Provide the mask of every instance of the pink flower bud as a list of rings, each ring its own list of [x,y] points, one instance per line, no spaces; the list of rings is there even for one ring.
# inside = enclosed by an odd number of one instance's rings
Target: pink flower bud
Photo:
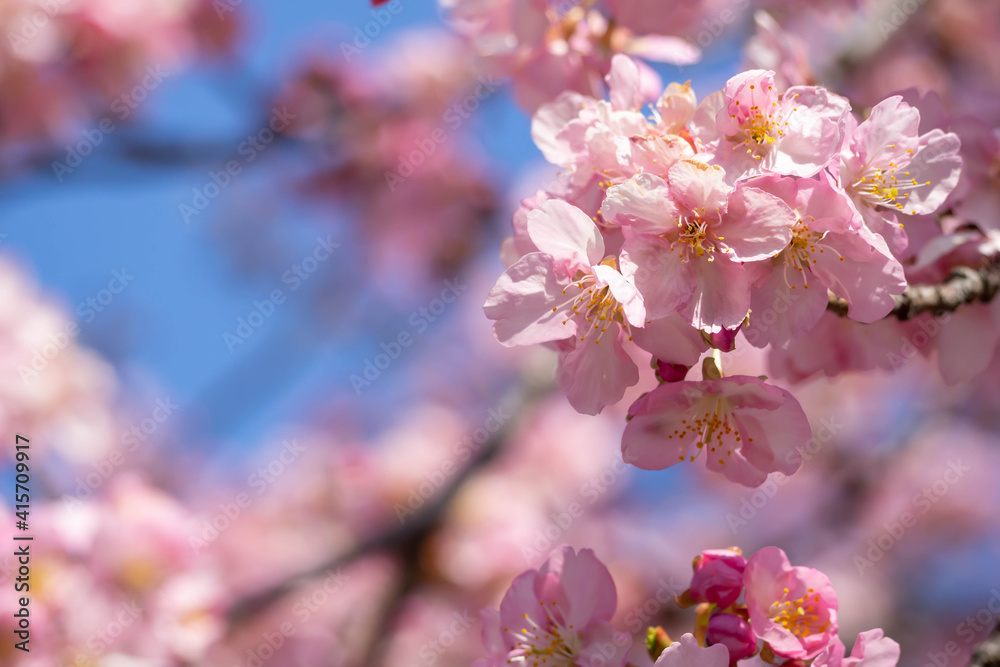
[[[722,644],[728,648],[731,663],[753,655],[756,650],[756,639],[748,622],[739,616],[726,613],[720,613],[712,616],[709,620],[705,639],[707,646]]]
[[[690,587],[691,596],[695,601],[714,603],[724,608],[733,604],[739,597],[743,588],[743,574],[746,564],[746,559],[736,551],[728,549],[706,550],[696,559],[694,575]]]

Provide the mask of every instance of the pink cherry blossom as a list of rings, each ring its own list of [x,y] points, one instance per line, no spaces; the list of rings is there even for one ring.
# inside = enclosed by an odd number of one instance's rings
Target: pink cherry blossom
[[[791,228],[792,238],[787,247],[769,262],[755,263],[751,269],[755,281],[751,296],[751,315],[744,329],[748,341],[757,346],[771,344],[783,347],[812,329],[826,310],[828,299],[827,290],[849,301],[849,318],[868,323],[884,318],[894,307],[893,296],[902,293],[907,285],[902,265],[895,259],[882,238],[866,229],[853,227],[854,212],[846,198],[828,183],[817,180],[767,176],[749,180],[747,184],[778,197],[793,209],[796,220]]]
[[[603,79],[609,71],[615,55],[630,54],[639,58],[679,65],[690,64],[700,59],[700,50],[683,39],[648,28],[648,22],[628,26],[616,20],[616,14],[629,11],[635,0],[621,2],[609,11],[594,7],[592,3],[567,6],[551,0],[442,0],[441,4],[449,9],[454,25],[469,41],[486,66],[500,75],[512,77],[515,95],[522,106],[533,111],[568,90],[595,98],[603,95]],[[645,90],[654,98],[661,86],[658,75],[648,65],[640,64]],[[657,7],[656,14],[670,14],[667,8]]]
[[[811,429],[799,403],[786,391],[750,376],[735,376],[698,382],[681,382],[661,385],[635,402],[629,410],[630,418],[623,435],[622,448],[625,460],[643,469],[664,469],[684,460],[695,461],[702,453],[707,469],[724,474],[728,480],[749,486],[761,485],[769,473],[777,471],[790,475],[801,465],[801,457],[795,448],[807,442],[811,436]]]
[[[641,72],[635,61],[623,55],[614,56],[608,78],[609,100],[596,99],[575,93],[566,93],[537,111],[532,122],[532,138],[548,161],[565,169],[560,181],[549,188],[551,195],[573,203],[592,215],[597,214],[606,189],[642,171],[664,174],[679,159],[695,155],[691,142],[674,132],[681,132],[693,111],[694,97],[690,87],[673,84],[665,90],[650,121],[640,110],[643,100]]]
[[[660,655],[654,663],[655,667],[727,667],[730,663],[730,655],[727,647],[721,644],[705,647],[701,646],[692,634],[688,633],[682,635],[679,641],[671,643]]]
[[[741,262],[765,259],[783,250],[791,240],[795,216],[785,202],[754,188],[741,186],[734,189],[726,184],[723,169],[693,160],[681,160],[669,170],[668,182],[652,174],[641,174],[609,190],[602,211],[604,218],[624,226],[625,241],[621,255],[622,273],[633,281],[645,299],[650,316],[659,317],[678,311],[696,328],[712,333],[737,328],[746,316],[750,306],[749,278]]]
[[[631,648],[630,641],[616,641],[620,637],[610,622],[617,605],[617,593],[611,575],[592,550],[564,547],[555,552],[539,570],[529,570],[516,578],[502,600],[499,609],[484,609],[481,613],[483,642],[489,653],[489,658],[478,663],[492,667],[515,663],[531,664],[545,660],[545,664],[554,667],[597,664],[593,660],[600,656],[601,663],[616,667],[624,666]]]
[[[845,648],[842,642],[837,638],[815,658],[812,664],[816,667],[896,667],[900,656],[900,647],[898,643],[884,635],[880,627],[859,634],[849,657],[845,657]]]
[[[850,107],[847,100],[820,87],[796,86],[781,93],[775,84],[773,71],[751,70],[730,78],[724,89],[703,100],[693,120],[692,132],[702,147],[709,161],[725,168],[728,182],[732,183],[742,178],[769,173],[810,178],[828,165],[841,148]]]
[[[634,330],[647,325],[643,299],[632,282],[617,271],[615,258],[606,256],[604,242],[599,229],[582,211],[560,200],[549,200],[540,209],[528,213],[527,234],[540,252],[529,253],[513,264],[496,283],[484,306],[487,316],[496,321],[494,333],[498,341],[507,346],[528,345],[560,341],[560,383],[574,408],[586,414],[597,414],[607,405],[621,399],[626,389],[638,382],[638,368],[624,351],[624,343],[631,339]],[[656,334],[643,338],[666,361],[692,365],[705,348],[698,346],[696,337],[675,322],[667,321],[654,324]]]
[[[783,551],[775,547],[765,547],[752,556],[747,564],[744,576],[746,587],[745,601],[749,612],[750,622],[756,634],[769,644],[776,655],[787,658],[808,659],[814,657],[834,641],[837,635],[837,597],[826,575],[814,569],[800,566],[792,567]]]
[[[929,214],[938,209],[958,183],[962,165],[959,154],[960,142],[956,135],[936,129],[919,135],[920,112],[902,100],[902,96],[893,96],[876,105],[867,119],[859,124],[850,115],[848,125],[848,137],[844,144],[836,171],[840,185],[851,199],[859,217],[870,230],[883,236],[895,254],[906,248],[906,238],[896,217],[897,213],[907,215]]]
[[[743,589],[743,574],[747,560],[737,551],[731,549],[705,550],[695,559],[694,572],[689,591],[694,602],[709,602],[724,608],[733,604],[739,597]]]

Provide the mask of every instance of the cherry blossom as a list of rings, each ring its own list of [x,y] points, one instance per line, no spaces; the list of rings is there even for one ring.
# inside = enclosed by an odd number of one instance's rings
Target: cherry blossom
[[[814,657],[834,641],[837,635],[837,597],[826,575],[814,569],[801,566],[792,567],[783,551],[775,547],[767,547],[757,552],[748,560],[745,572],[746,600],[750,622],[756,634],[767,642],[775,654],[786,658],[807,659]]]
[[[622,438],[623,458],[641,468],[652,470],[663,469],[685,460],[692,462],[701,457],[709,470],[722,473],[729,480],[749,486],[759,486],[771,472],[794,473],[801,463],[801,456],[795,448],[807,442],[811,435],[809,423],[799,403],[786,391],[753,377],[735,376],[698,382],[681,382],[661,385],[634,403],[629,410],[630,418]]]
[[[616,14],[629,11],[629,5],[638,3],[634,0],[621,1],[609,12],[596,8],[590,1],[570,5],[547,0],[522,1],[512,0],[442,0],[441,4],[447,8],[458,31],[468,38],[487,67],[513,79],[514,90],[520,104],[531,112],[567,90],[597,98],[603,94],[603,77],[608,74],[613,56],[629,54],[650,60],[681,65],[696,62],[700,57],[700,50],[679,37],[650,31],[647,23],[629,27],[616,20]],[[640,64],[645,89],[655,96],[660,84],[659,76],[648,65]],[[655,12],[662,15],[673,14],[669,7],[656,7]]]
[[[817,86],[795,86],[781,93],[775,84],[773,71],[749,70],[730,79],[723,90],[709,96],[702,101],[692,123],[692,133],[699,143],[708,160],[725,168],[728,182],[732,183],[743,178],[766,173],[805,177],[814,176],[830,163],[838,153],[844,138],[850,107],[848,100]]]
[[[608,404],[620,400],[626,388],[638,382],[638,369],[624,351],[624,343],[632,338],[632,331],[646,325],[646,310],[641,296],[632,282],[617,270],[615,257],[606,257],[604,241],[597,226],[580,210],[562,201],[552,199],[539,210],[529,212],[527,223],[528,235],[539,251],[525,255],[509,268],[491,291],[484,307],[488,317],[496,321],[494,332],[498,341],[507,346],[527,345],[560,341],[560,382],[574,408],[588,414],[597,414]],[[702,350],[682,326],[666,322],[658,332],[668,337],[651,341],[664,349],[665,361],[693,364]],[[677,341],[676,352],[671,352],[671,341]]]
[[[484,667],[518,663],[527,665],[537,662],[554,666],[591,665],[596,657],[603,664],[622,667],[628,657],[632,642],[614,641],[619,637],[611,623],[617,603],[617,593],[610,573],[590,549],[574,550],[569,546],[556,551],[538,570],[530,570],[517,577],[501,601],[499,610],[487,608],[481,612],[483,640],[490,657],[476,663]]]
[[[778,253],[790,243],[794,216],[790,208],[776,197],[747,186],[729,187],[722,168],[691,160],[681,160],[670,169],[667,182],[654,175],[643,174],[610,189],[602,210],[603,217],[623,225],[625,237],[621,260],[623,274],[634,282],[645,298],[650,315],[654,317],[679,312],[695,327],[711,333],[738,327],[748,313],[750,305],[749,277],[741,263],[765,259]]]
[[[897,255],[906,247],[906,237],[895,214],[914,215],[931,213],[938,209],[958,183],[962,164],[959,154],[960,142],[956,135],[936,129],[923,134],[919,134],[920,112],[903,101],[901,96],[893,96],[876,105],[867,119],[858,124],[851,115],[848,124],[848,136],[835,169],[839,184],[849,196],[858,216],[870,230],[883,236]]]
[[[769,261],[754,264],[751,269],[754,279],[751,301],[751,313],[762,314],[777,310],[780,314],[774,321],[763,322],[752,315],[744,330],[750,343],[759,346],[771,344],[783,347],[812,329],[826,310],[828,299],[827,290],[849,302],[849,317],[868,324],[884,317],[894,308],[893,296],[902,293],[907,285],[902,266],[891,253],[884,240],[864,227],[854,228],[854,213],[848,201],[824,181],[768,176],[749,180],[747,184],[778,197],[792,208],[797,219],[791,228],[791,239],[787,247]]]

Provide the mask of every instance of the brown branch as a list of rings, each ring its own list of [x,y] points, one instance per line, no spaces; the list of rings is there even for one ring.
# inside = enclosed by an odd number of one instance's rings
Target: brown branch
[[[969,663],[969,667],[1000,667],[1000,625],[999,623],[990,636],[974,649]]]
[[[1000,291],[1000,261],[995,260],[978,269],[963,266],[954,268],[948,278],[941,283],[932,285],[911,285],[900,295],[894,296],[895,306],[889,314],[904,322],[924,313],[940,315],[946,312],[952,312],[964,305],[978,301],[985,303],[993,299]],[[826,309],[844,318],[848,313],[848,303],[845,299],[831,295]]]

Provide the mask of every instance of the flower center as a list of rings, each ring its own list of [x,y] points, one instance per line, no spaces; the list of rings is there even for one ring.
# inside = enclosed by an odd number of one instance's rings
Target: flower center
[[[783,263],[784,283],[792,290],[796,289],[796,285],[791,284],[788,274],[789,269],[793,270],[793,278],[797,271],[801,276],[804,290],[809,288],[808,278],[811,273],[811,266],[819,261],[812,256],[816,254],[824,254],[828,250],[839,257],[840,262],[846,260],[836,250],[822,242],[827,233],[811,230],[808,224],[803,219],[799,219],[792,229],[793,237],[785,250],[775,258],[774,263]],[[809,221],[815,221],[814,217]]]
[[[788,588],[784,588],[784,594],[782,598],[771,605],[771,618],[785,629],[802,638],[815,634],[820,634],[827,631],[830,624],[828,619],[822,621],[817,605],[820,601],[820,597],[813,588],[808,589],[807,594],[795,599],[786,599],[790,592]]]
[[[741,105],[740,101],[735,102],[736,110],[730,117],[738,122],[743,132],[742,142],[739,136],[731,138],[734,149],[745,146],[746,152],[758,160],[769,153],[772,145],[784,136],[784,127],[788,126],[787,114],[796,111],[798,107],[793,107],[790,112],[783,108],[775,101],[768,103],[766,97],[758,101],[757,98],[763,91],[751,95],[751,105]],[[772,90],[774,86],[767,86],[768,92]],[[751,85],[750,89],[755,91],[755,85]]]
[[[715,260],[715,253],[719,250],[716,245],[716,240],[721,240],[721,236],[717,239],[711,232],[708,220],[702,218],[695,213],[694,216],[683,216],[677,220],[677,225],[680,231],[674,240],[670,241],[669,249],[672,253],[677,249],[677,254],[682,263],[704,257],[710,262]]]
[[[693,462],[699,454],[707,449],[709,456],[716,457],[716,462],[723,466],[727,457],[731,457],[734,450],[742,446],[742,436],[734,420],[729,400],[722,396],[714,394],[706,394],[693,408],[686,419],[681,420],[681,426],[668,435],[667,439],[679,438],[683,440],[691,431],[699,437],[693,444],[695,449],[689,449],[687,458]],[[679,460],[683,461],[686,457],[680,454]]]
[[[624,315],[623,308],[611,292],[609,285],[598,286],[595,274],[578,275],[574,283],[563,289],[563,294],[572,289],[579,289],[579,294],[564,307],[564,315],[563,326],[572,320],[577,322],[578,341],[583,342],[590,339],[599,344],[604,334],[611,328],[613,334],[617,332],[616,326],[625,330],[631,342],[631,327]],[[615,267],[618,263],[611,257],[601,262]],[[554,307],[553,312],[558,311],[559,307]]]
[[[544,602],[539,602],[543,619],[540,623],[526,613],[522,615],[526,623],[518,632],[510,632],[509,628],[505,628],[517,641],[507,658],[507,664],[519,663],[533,667],[539,667],[553,665],[571,665],[581,650],[581,640],[578,633],[574,632],[573,625],[564,626],[557,605],[553,600],[548,608]]]
[[[896,175],[902,168],[896,162],[890,161],[887,168],[871,167],[860,176],[851,186],[852,194],[871,206],[883,206],[889,208],[894,208],[905,213],[904,206],[905,199],[910,196],[910,190],[931,185],[930,181],[920,183],[907,171],[903,170],[900,175]],[[909,212],[914,215],[915,210]]]

